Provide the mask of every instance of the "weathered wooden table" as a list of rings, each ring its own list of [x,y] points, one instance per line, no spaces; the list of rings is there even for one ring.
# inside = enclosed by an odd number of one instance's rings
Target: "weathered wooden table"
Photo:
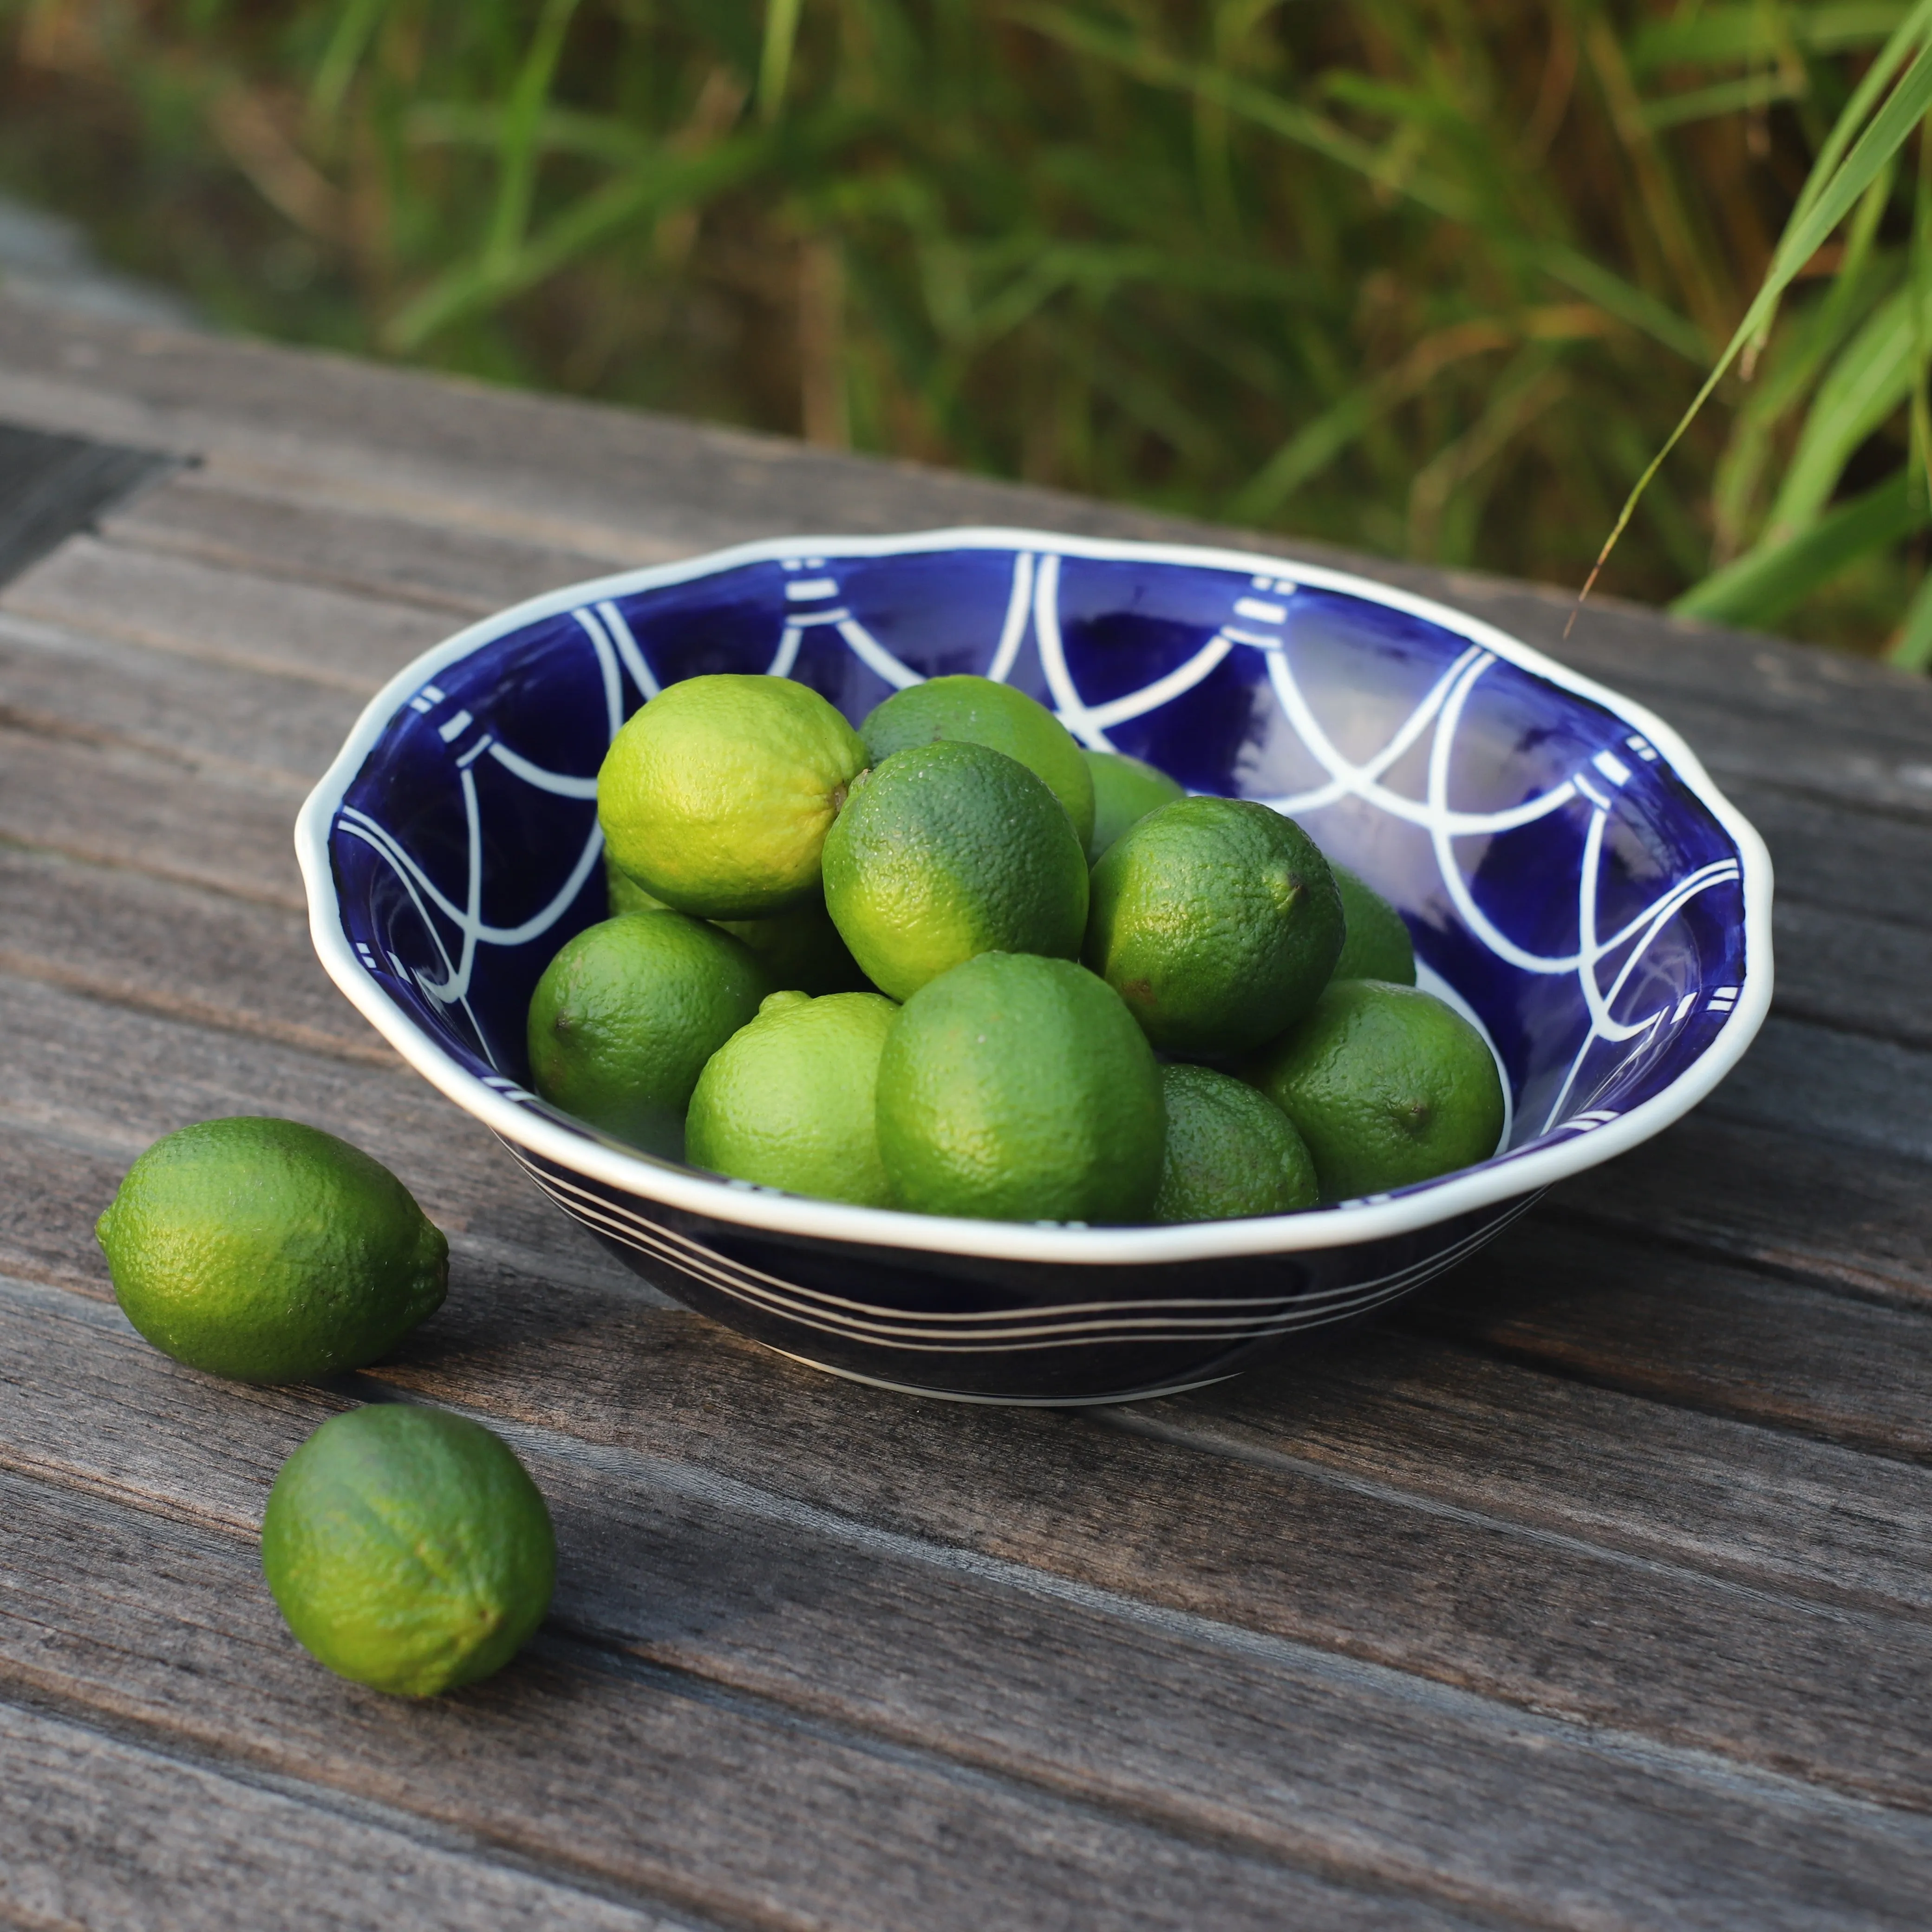
[[[1649,702],[1681,728],[1769,840],[1780,873],[1778,1009],[1744,1066],[1698,1114],[1637,1155],[1568,1187],[1404,1315],[1332,1349],[1186,1399],[1082,1413],[982,1410],[902,1399],[813,1375],[651,1298],[541,1201],[485,1134],[404,1070],[324,980],[309,952],[289,834],[296,804],[380,681],[470,615],[566,580],[760,534],[995,521],[1152,535],[1172,525],[1040,494],[212,340],[122,332],[0,303],[0,421],[88,440],[38,448],[73,500],[141,466],[94,443],[196,458],[52,549],[0,596],[0,1921],[37,1926],[1321,1927],[1916,1925],[1932,1920],[1932,686],[1808,651],[1598,608],[1559,644],[1566,600],[1522,587],[1366,566],[1464,604]],[[244,1111],[295,1115],[349,1136],[397,1169],[453,1238],[452,1294],[380,1382],[484,1416],[524,1454],[553,1503],[564,1554],[554,1616],[524,1659],[490,1684],[421,1707],[334,1680],[296,1648],[260,1580],[255,1531],[280,1460],[356,1390],[245,1390],[178,1369],[135,1338],[112,1303],[91,1224],[136,1152],[183,1122]]]

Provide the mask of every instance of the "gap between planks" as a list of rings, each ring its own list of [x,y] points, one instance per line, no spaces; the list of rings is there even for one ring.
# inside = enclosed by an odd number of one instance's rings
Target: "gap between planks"
[[[1576,1775],[1565,1763],[1598,1762],[1610,1778],[1626,1771],[1750,1809],[1774,1808],[1814,1838],[1827,1819],[1844,1828],[1881,1832],[1924,1862],[1932,1830],[1925,1819],[1810,1783],[1604,1727],[1568,1724],[1386,1669],[1156,1607],[1004,1563],[871,1528],[686,1466],[600,1449],[592,1459],[591,1474],[630,1497],[663,1485],[694,1505],[691,1520],[717,1527],[742,1516],[796,1538],[848,1549],[880,1565],[910,1565],[962,1578],[980,1591],[992,1588],[1151,1634],[1188,1652],[1204,1645],[1214,1654],[1264,1664],[1271,1672],[1343,1697],[1403,1706],[1437,1724],[1492,1736],[1550,1778]],[[658,1644],[640,1654],[648,1682],[699,1694],[718,1708],[763,1708],[773,1700],[770,1684],[747,1688],[741,1676],[692,1667],[688,1640],[667,1661]],[[1282,1862],[1280,1832],[1261,1840],[1174,1805],[1122,1805],[1117,1794],[1096,1800],[1090,1784],[1077,1795],[1112,1812],[1142,1816],[1154,1828]],[[809,1682],[778,1702],[798,1706],[807,1733],[844,1742],[852,1734],[852,1708],[818,1696]],[[506,1431],[552,1484],[560,1462],[584,1468],[582,1444],[538,1430]],[[1462,1910],[1475,1904],[1516,1923],[1574,1923],[1570,1910],[1531,1910],[1526,1901],[1476,1896],[1466,1875],[1448,1894]],[[1331,1868],[1351,1880],[1388,1876],[1384,1864],[1364,1867],[1360,1845],[1350,1856],[1347,1832],[1325,1859],[1289,1860],[1292,1869]],[[1011,1762],[987,1761],[983,1747],[956,1738],[944,1755],[1007,1788],[1016,1780]],[[621,1651],[637,1648],[634,1635],[593,1628],[580,1635],[601,1650],[600,1669],[634,1677],[637,1669],[604,1648],[615,1639]],[[936,1748],[928,1726],[914,1736],[888,1731],[888,1745],[910,1751],[909,1768],[930,1764]],[[1070,1798],[1064,1773],[1043,1777],[1021,1771],[1018,1778],[1061,1804]]]

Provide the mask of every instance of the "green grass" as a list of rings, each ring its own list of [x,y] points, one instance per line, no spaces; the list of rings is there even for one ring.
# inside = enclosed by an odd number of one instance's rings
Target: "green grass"
[[[1932,276],[1923,121],[1932,99],[1932,8],[1898,0],[1667,0],[1654,5],[1466,0],[0,0],[0,178],[79,215],[121,261],[176,282],[233,326],[524,383],[718,418],[1431,560],[1580,585],[1628,505],[1604,586],[1706,615],[1932,663],[1932,596],[1924,582]]]

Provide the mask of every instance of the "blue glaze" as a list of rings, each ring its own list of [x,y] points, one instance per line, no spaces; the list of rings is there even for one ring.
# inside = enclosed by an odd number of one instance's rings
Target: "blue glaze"
[[[1280,1252],[1118,1268],[958,1256],[735,1225],[723,1186],[705,1212],[671,1208],[639,1186],[592,1180],[556,1155],[572,1136],[602,1145],[524,1092],[524,1016],[534,982],[559,945],[605,913],[594,777],[621,720],[663,684],[709,671],[777,672],[810,683],[856,722],[897,686],[957,670],[1000,675],[1052,706],[1083,742],[1147,759],[1194,790],[1262,800],[1294,815],[1329,854],[1362,873],[1405,916],[1426,975],[1446,984],[1486,1028],[1507,1076],[1513,1121],[1499,1160],[1514,1161],[1599,1131],[1693,1078],[1747,992],[1761,1006],[1768,961],[1747,958],[1744,874],[1758,848],[1694,767],[1683,772],[1623,708],[1559,683],[1520,646],[1407,608],[1372,586],[1280,562],[992,533],[880,554],[874,543],[753,558],[730,554],[680,581],[588,586],[582,602],[485,626],[396,702],[327,806],[328,910],[392,1022],[556,1133],[525,1159],[542,1185],[673,1293],[792,1353],[895,1384],[1003,1399],[1088,1399],[1227,1372],[1282,1336],[1392,1299],[1526,1204],[1444,1196],[1441,1220],[1396,1238]]]

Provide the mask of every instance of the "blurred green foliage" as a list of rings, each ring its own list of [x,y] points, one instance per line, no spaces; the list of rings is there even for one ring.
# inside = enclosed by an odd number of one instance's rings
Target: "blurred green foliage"
[[[1396,554],[1578,585],[1634,487],[1732,344],[1724,374],[1640,502],[1603,579],[1608,588],[1718,617],[1932,662],[1925,474],[1932,290],[1923,122],[1932,91],[1932,0],[0,0],[0,180],[80,216],[119,260],[182,285],[220,320],[242,328],[1030,479]]]

